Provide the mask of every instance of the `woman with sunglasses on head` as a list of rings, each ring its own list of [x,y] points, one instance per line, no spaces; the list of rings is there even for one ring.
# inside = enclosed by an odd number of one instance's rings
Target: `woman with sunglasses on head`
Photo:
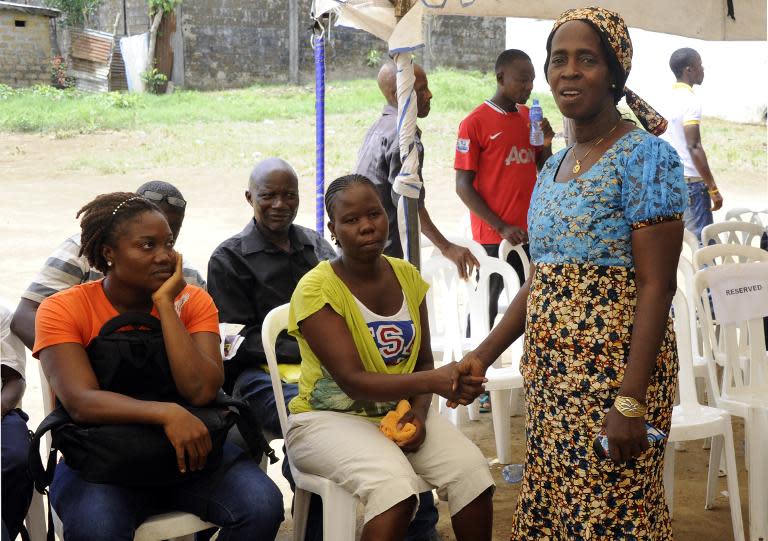
[[[684,230],[681,219],[687,200],[681,162],[671,146],[654,136],[663,132],[667,122],[624,85],[631,67],[632,47],[626,26],[619,14],[600,8],[566,10],[557,20],[547,42],[546,74],[555,101],[564,116],[572,119],[576,143],[552,156],[542,168],[533,194],[528,219],[533,269],[529,278],[499,324],[482,344],[462,361],[460,371],[480,375],[516,339],[525,332],[525,353],[521,366],[526,392],[526,464],[511,539],[539,539],[663,540],[671,538],[670,518],[664,497],[662,477],[665,437],[650,446],[647,433],[669,432],[678,365],[669,308],[676,288],[676,268]],[[623,97],[648,132],[623,119],[615,105]],[[607,437],[609,457],[605,457],[600,444]]]
[[[90,264],[104,274],[103,279],[71,287],[44,300],[37,312],[34,356],[38,358],[54,393],[75,423],[99,425],[141,424],[161,426],[176,453],[181,481],[170,485],[143,487],[90,483],[63,460],[57,465],[50,491],[51,503],[63,523],[65,540],[132,540],[137,527],[150,515],[171,511],[188,511],[222,527],[219,540],[273,540],[284,515],[280,491],[255,462],[237,448],[225,442],[220,466],[204,471],[212,445],[207,426],[176,402],[142,400],[100,388],[87,348],[106,322],[121,314],[138,311],[158,318],[175,391],[186,404],[204,407],[214,400],[224,378],[219,343],[217,311],[210,296],[202,289],[186,284],[182,275],[182,256],[174,251],[174,236],[165,216],[155,204],[135,194],[118,192],[99,196],[81,209],[81,255],[87,256]]]
[[[337,259],[322,262],[301,279],[291,299],[289,332],[297,338],[302,358],[298,396],[291,401],[286,444],[291,461],[301,471],[331,479],[359,498],[365,507],[362,541],[402,540],[415,510],[421,479],[436,488],[443,499],[447,499],[457,540],[491,540],[493,481],[483,454],[462,433],[438,414],[429,412],[433,392],[465,404],[482,392],[483,378],[468,376],[459,382],[454,363],[433,370],[425,297],[428,286],[413,266],[401,259],[382,256],[388,237],[388,219],[372,181],[361,175],[348,175],[331,182],[325,196],[330,230],[342,252]],[[396,444],[388,439],[377,427],[380,418],[406,398],[412,407],[399,424],[412,423],[413,434]]]

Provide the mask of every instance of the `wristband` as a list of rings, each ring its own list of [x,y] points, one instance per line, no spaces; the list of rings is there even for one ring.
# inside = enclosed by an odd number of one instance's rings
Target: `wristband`
[[[719,193],[719,189],[715,187],[715,188],[707,190],[710,195],[715,195]]]

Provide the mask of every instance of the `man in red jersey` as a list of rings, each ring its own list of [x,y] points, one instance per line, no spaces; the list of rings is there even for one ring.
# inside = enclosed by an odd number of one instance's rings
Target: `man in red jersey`
[[[520,50],[510,49],[500,54],[495,65],[497,88],[495,95],[473,110],[460,124],[454,162],[456,173],[456,192],[471,212],[472,233],[474,240],[482,244],[490,256],[497,257],[501,240],[506,239],[513,245],[522,244],[527,254],[527,214],[538,170],[552,153],[551,146],[554,133],[547,119],[543,119],[544,147],[533,147],[529,141],[530,128],[529,109],[523,105],[530,96],[535,76],[534,68],[528,55]],[[503,288],[501,277],[495,274],[491,280],[490,303],[490,323],[496,318],[498,298]],[[516,253],[511,251],[509,261],[523,282],[523,265]]]

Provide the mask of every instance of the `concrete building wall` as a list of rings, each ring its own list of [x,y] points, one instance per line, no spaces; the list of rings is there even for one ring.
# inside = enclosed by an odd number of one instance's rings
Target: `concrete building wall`
[[[50,18],[42,15],[34,15],[13,10],[0,9],[0,83],[16,87],[26,87],[34,84],[51,82],[50,63],[53,56],[51,33]]]
[[[185,55],[185,84],[190,88],[207,89],[240,87],[259,82],[283,82],[289,79],[290,38],[289,40],[288,0],[229,0],[225,3],[188,0],[182,6],[182,26]],[[505,19],[448,16],[432,18],[425,30],[431,33],[429,50],[417,54],[417,60],[431,68],[442,66],[484,70],[491,69],[496,57],[505,47]],[[387,49],[385,42],[364,32],[334,26],[331,30],[331,39],[326,46],[326,65],[328,78],[338,78],[372,76],[379,67],[367,65],[366,58],[370,50],[378,50],[384,57]],[[298,0],[298,43],[300,82],[312,81],[314,69],[313,51],[310,46],[309,28],[312,22],[308,16],[311,0]]]

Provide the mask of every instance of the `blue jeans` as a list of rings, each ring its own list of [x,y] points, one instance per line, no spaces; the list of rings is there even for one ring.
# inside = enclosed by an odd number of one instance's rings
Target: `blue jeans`
[[[27,425],[28,417],[24,412],[18,409],[13,409],[2,418],[1,428],[2,480],[2,521],[10,539],[15,539],[19,532],[27,513],[32,498],[33,486],[27,469],[28,453],[30,445],[30,437]]]
[[[135,529],[151,515],[173,511],[189,512],[222,527],[218,539],[222,541],[274,540],[284,517],[282,495],[278,488],[261,469],[236,446],[225,444],[221,468],[215,472],[169,487],[140,488],[86,482],[77,471],[70,469],[63,460],[57,465],[50,491],[51,502],[64,525],[64,536],[67,541],[133,540]]]
[[[713,215],[711,211],[711,200],[704,181],[692,182],[687,185],[688,191],[688,205],[684,212],[683,218],[685,227],[695,235],[697,239],[701,242],[701,232],[704,227],[713,223]]]
[[[278,438],[282,433],[271,383],[271,376],[259,368],[250,368],[243,371],[237,378],[232,393],[235,398],[246,400],[261,420],[263,428]],[[429,491],[419,495],[420,501],[416,514],[409,527],[405,541],[427,541],[437,536],[435,528],[438,520],[438,513],[434,503],[433,493]],[[322,541],[322,500],[314,494],[311,501],[305,541]],[[289,401],[298,394],[298,385],[283,383],[282,386],[286,407]],[[286,461],[283,461],[283,474],[293,488],[294,484]]]

